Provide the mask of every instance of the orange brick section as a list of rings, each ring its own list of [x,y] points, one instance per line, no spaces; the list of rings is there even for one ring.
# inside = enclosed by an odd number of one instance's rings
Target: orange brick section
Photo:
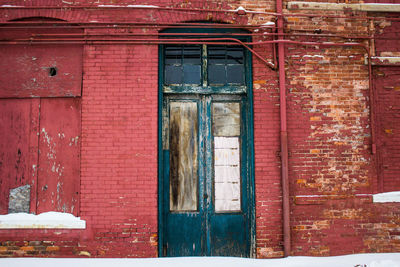
[[[24,256],[47,257],[63,256],[66,257],[78,257],[80,251],[86,250],[86,247],[79,245],[79,234],[76,230],[72,231],[66,230],[53,231],[45,230],[21,230],[17,231],[13,230],[12,237],[8,234],[10,241],[0,241],[0,257],[20,257]],[[33,240],[35,241],[19,241],[27,239]],[[53,241],[45,241],[50,239]]]
[[[381,168],[390,168],[386,173],[383,190],[388,191],[398,190],[398,184],[392,177],[400,174],[399,169],[398,150],[389,144],[395,144],[396,135],[390,137],[380,121],[397,121],[387,107],[398,105],[398,95],[394,90],[388,90],[371,101],[369,96],[368,69],[364,62],[365,51],[359,48],[314,46],[287,46],[287,68],[289,132],[289,170],[291,194],[293,201],[291,207],[292,255],[306,255],[324,256],[357,253],[398,251],[399,242],[392,237],[399,225],[399,205],[395,203],[389,204],[374,204],[369,194],[382,190],[378,185],[385,173]],[[300,33],[321,31],[346,35],[368,35],[368,21],[330,18],[287,18],[287,31]],[[379,160],[378,155],[371,154],[373,140],[371,136],[371,102],[377,114],[373,114],[379,120],[375,130],[379,133],[378,137],[386,141],[386,145],[378,140],[378,151],[382,157],[382,149],[392,150],[393,159],[385,155],[385,163]],[[385,44],[377,45],[377,51],[396,51],[387,40]],[[392,76],[392,80],[385,79],[386,87],[394,88],[399,80]],[[308,40],[307,41],[339,42],[339,39],[320,38]],[[386,109],[375,106],[377,100],[386,103]],[[397,72],[393,71],[386,71],[387,76]],[[335,15],[328,11],[326,15]]]

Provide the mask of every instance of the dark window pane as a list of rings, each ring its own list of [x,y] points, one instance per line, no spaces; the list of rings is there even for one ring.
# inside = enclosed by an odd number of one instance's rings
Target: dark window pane
[[[214,55],[222,53],[220,52],[222,51],[225,55],[226,46],[220,45],[209,45],[208,48],[208,55]]]
[[[200,65],[201,63],[201,47],[199,46],[184,46],[183,54],[184,60],[184,64],[196,64]]]
[[[208,78],[209,84],[214,84],[212,85],[218,84],[222,84],[222,85],[226,84],[226,78],[225,65],[209,65],[208,70]]]
[[[208,63],[212,65],[213,64],[225,64],[225,58],[226,50],[226,46],[209,46],[208,49]]]
[[[243,64],[243,48],[239,47],[231,47],[233,48],[229,48],[227,52],[227,64]]]
[[[228,66],[227,67],[227,73],[228,75],[227,82],[233,84],[244,84],[244,66],[242,65],[230,65]]]
[[[202,46],[198,45],[167,45],[165,48],[165,84],[195,84],[200,85],[203,74],[202,73]],[[208,84],[213,85],[244,84],[245,80],[244,59],[244,48],[239,46],[211,45],[207,47],[208,69]]]
[[[182,46],[166,46],[165,49],[165,64],[181,64],[182,54]]]
[[[184,74],[184,83],[187,84],[200,84],[201,78],[201,66],[199,65],[185,65],[183,66]]]
[[[180,66],[169,65],[165,65],[165,84],[182,84],[182,67]]]

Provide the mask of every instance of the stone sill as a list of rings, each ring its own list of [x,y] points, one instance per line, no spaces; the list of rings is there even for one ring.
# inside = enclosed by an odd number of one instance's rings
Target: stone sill
[[[400,191],[389,192],[376,194],[366,194],[344,195],[302,195],[294,196],[293,199],[295,205],[321,205],[325,204],[329,200],[337,200],[352,199],[357,198],[360,203],[396,203],[400,202]]]
[[[400,191],[394,191],[392,192],[388,192],[384,193],[376,194],[373,195],[373,203],[387,203],[400,202]]]
[[[68,213],[54,212],[46,212],[38,215],[25,213],[13,213],[5,215],[0,215],[0,229],[86,229],[86,222],[78,217]]]
[[[300,10],[325,10],[340,11],[351,10],[355,11],[376,12],[400,12],[400,4],[368,4],[364,3],[360,4],[355,4],[333,3],[307,2],[292,1],[294,2],[288,2],[287,9],[291,10],[295,9]]]
[[[399,57],[379,56],[372,56],[371,59],[371,64],[374,65],[393,66],[400,66],[400,55]],[[366,57],[365,62],[365,64],[368,64],[368,61]]]

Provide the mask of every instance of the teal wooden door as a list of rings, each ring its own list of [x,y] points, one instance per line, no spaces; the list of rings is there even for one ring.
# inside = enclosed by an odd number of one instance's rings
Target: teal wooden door
[[[163,109],[163,188],[163,210],[164,218],[163,241],[163,255],[168,256],[200,256],[204,255],[219,256],[236,256],[249,257],[250,251],[249,203],[248,199],[249,189],[249,177],[247,169],[247,136],[246,99],[242,96],[213,94],[215,95],[171,95],[164,98]]]
[[[242,47],[226,45],[166,45],[160,47],[159,164],[159,252],[161,256],[238,256],[249,257],[254,243],[254,213],[252,161],[253,150],[251,130],[252,112],[251,77],[249,69],[250,56]]]

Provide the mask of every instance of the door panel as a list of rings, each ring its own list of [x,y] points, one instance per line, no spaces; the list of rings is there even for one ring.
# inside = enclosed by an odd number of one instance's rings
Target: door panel
[[[202,234],[204,226],[202,202],[199,196],[203,192],[199,182],[202,181],[203,173],[198,167],[200,162],[199,153],[200,145],[199,126],[200,122],[199,111],[199,100],[187,98],[181,99],[175,99],[171,98],[165,100],[163,118],[165,130],[163,139],[164,157],[164,166],[165,188],[169,188],[165,191],[164,202],[169,204],[164,207],[166,221],[164,234],[167,241],[164,247],[164,254],[167,256],[195,256],[202,255],[204,241]]]
[[[214,101],[212,104],[212,134],[214,158],[213,187],[213,209],[210,213],[210,247],[211,255],[216,256],[248,256],[249,247],[248,236],[248,229],[247,184],[246,174],[241,171],[243,166],[247,165],[242,163],[246,158],[242,148],[243,144],[242,140],[245,135],[245,131],[242,131],[242,104],[239,102],[229,101]]]
[[[163,109],[163,176],[164,192],[163,199],[164,207],[163,252],[165,256],[201,256],[205,255],[224,256],[250,256],[249,235],[249,217],[247,197],[248,183],[247,172],[245,171],[247,156],[243,154],[245,144],[242,140],[246,138],[246,130],[242,122],[245,115],[243,101],[238,96],[195,95],[177,96],[171,95],[164,98]]]
[[[167,230],[165,234],[165,238],[167,241],[165,248],[165,256],[175,257],[180,256],[198,256],[203,255],[203,245],[204,243],[202,234],[202,230],[198,230],[203,228],[202,221],[199,213],[176,213],[174,214],[169,214],[167,221]]]
[[[243,214],[214,214],[211,218],[210,242],[210,246],[211,256],[224,256],[249,257],[248,238],[246,229],[248,226],[244,218]]]

